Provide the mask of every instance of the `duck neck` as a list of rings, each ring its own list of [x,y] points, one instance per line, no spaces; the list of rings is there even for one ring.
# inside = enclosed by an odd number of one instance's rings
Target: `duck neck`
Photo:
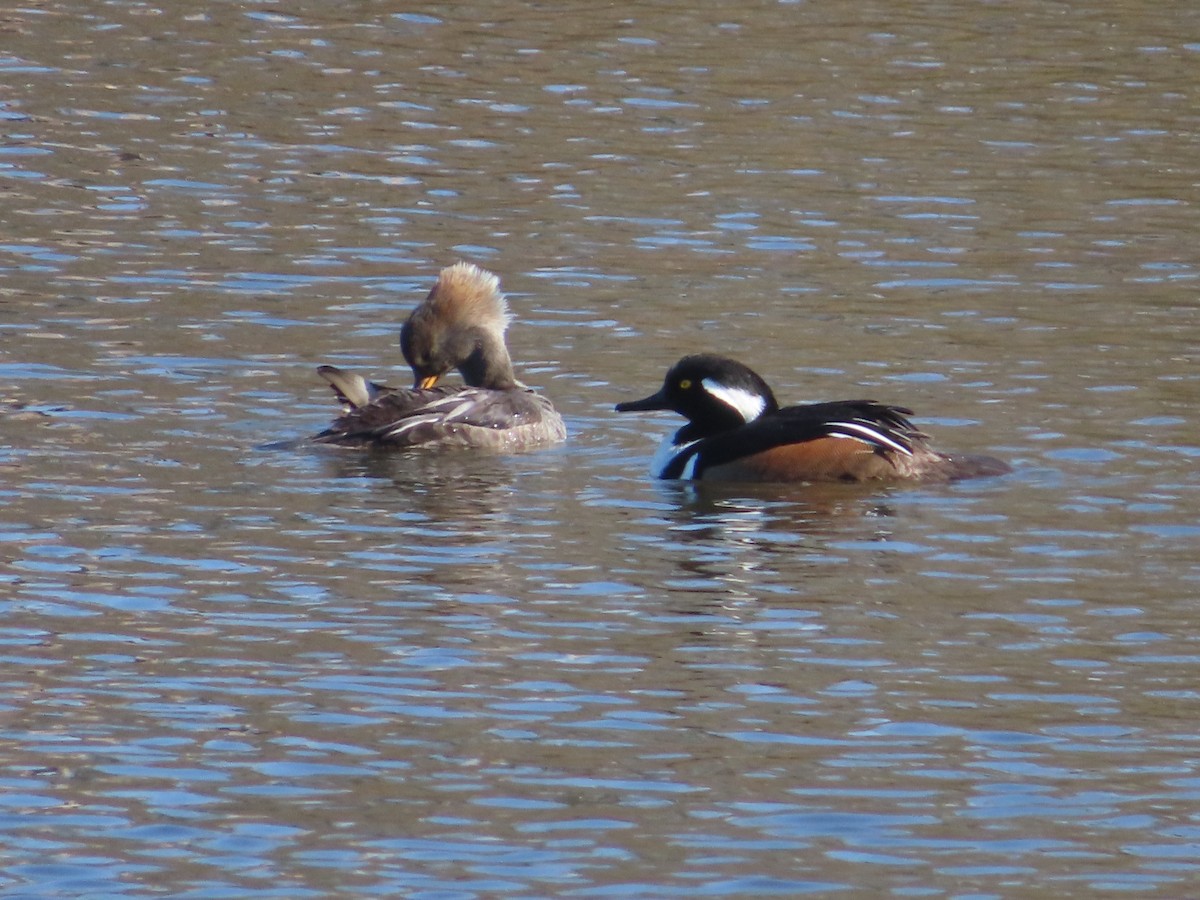
[[[747,424],[745,419],[730,408],[729,410],[711,410],[702,418],[690,421],[677,432],[676,439],[677,444],[688,443],[718,434],[735,430]]]
[[[497,338],[492,332],[481,331],[477,334],[473,351],[457,367],[467,385],[494,390],[512,390],[523,386],[516,379],[509,354],[502,338]]]

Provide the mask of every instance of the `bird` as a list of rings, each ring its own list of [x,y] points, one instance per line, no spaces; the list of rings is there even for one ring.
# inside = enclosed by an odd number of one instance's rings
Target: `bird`
[[[343,413],[329,427],[311,438],[314,443],[356,447],[397,448],[418,446],[475,448],[506,452],[545,447],[565,440],[565,423],[550,401],[516,379],[504,336],[511,319],[497,275],[469,262],[458,262],[441,270],[427,298],[411,312],[400,332],[401,351],[414,376],[413,388],[393,388],[326,364],[316,369],[343,405]],[[457,368],[465,384],[461,386],[438,385],[440,378]]]
[[[617,412],[671,410],[685,417],[688,423],[665,439],[651,462],[652,474],[661,479],[754,482],[803,482],[946,481],[1008,473],[1012,469],[1000,460],[985,456],[949,456],[931,449],[926,435],[909,420],[913,410],[869,400],[849,400],[780,407],[770,386],[759,374],[740,362],[717,354],[705,353],[685,356],[669,369],[660,390],[644,399],[617,403]]]

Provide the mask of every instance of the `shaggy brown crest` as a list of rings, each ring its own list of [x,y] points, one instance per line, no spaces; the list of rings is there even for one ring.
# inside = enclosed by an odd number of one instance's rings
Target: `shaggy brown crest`
[[[461,261],[441,270],[436,283],[425,300],[425,304],[442,323],[443,328],[458,324],[468,324],[492,329],[504,333],[511,321],[506,300],[499,287],[499,280],[496,275],[471,263]]]
[[[505,342],[505,330],[509,321],[507,305],[495,275],[470,263],[459,262],[442,270],[434,287],[426,298],[412,313],[401,329],[400,339],[401,349],[414,374],[414,387],[430,388],[451,369],[457,368],[468,385],[498,390],[518,387]]]

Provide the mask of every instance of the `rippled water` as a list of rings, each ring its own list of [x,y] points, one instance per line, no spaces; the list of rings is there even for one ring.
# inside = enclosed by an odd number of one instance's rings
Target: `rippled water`
[[[219,897],[765,894],[1187,896],[1200,878],[1200,734],[1195,727],[1200,651],[1195,217],[1198,14],[1190,4],[937,6],[915,11],[884,5],[363,6],[56,2],[3,15],[0,175],[0,587],[4,696],[0,703],[0,892],[6,897]],[[941,448],[1003,455],[1017,470],[1007,478],[930,487],[696,487],[650,482],[644,468],[670,417],[616,416],[612,404],[651,392],[677,356],[708,348],[751,362],[786,401],[868,395],[913,406]],[[319,431],[336,409],[312,368],[326,361],[397,379],[396,327],[441,266],[463,256],[499,271],[518,319],[510,339],[522,375],[564,410],[573,436],[566,447],[521,456],[377,455],[262,445]]]

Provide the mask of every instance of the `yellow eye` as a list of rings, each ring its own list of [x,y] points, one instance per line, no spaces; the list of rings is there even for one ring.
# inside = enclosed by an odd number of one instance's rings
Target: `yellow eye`
[[[681,390],[689,390],[692,386],[692,381],[689,379],[683,379],[679,381],[678,385]]]

